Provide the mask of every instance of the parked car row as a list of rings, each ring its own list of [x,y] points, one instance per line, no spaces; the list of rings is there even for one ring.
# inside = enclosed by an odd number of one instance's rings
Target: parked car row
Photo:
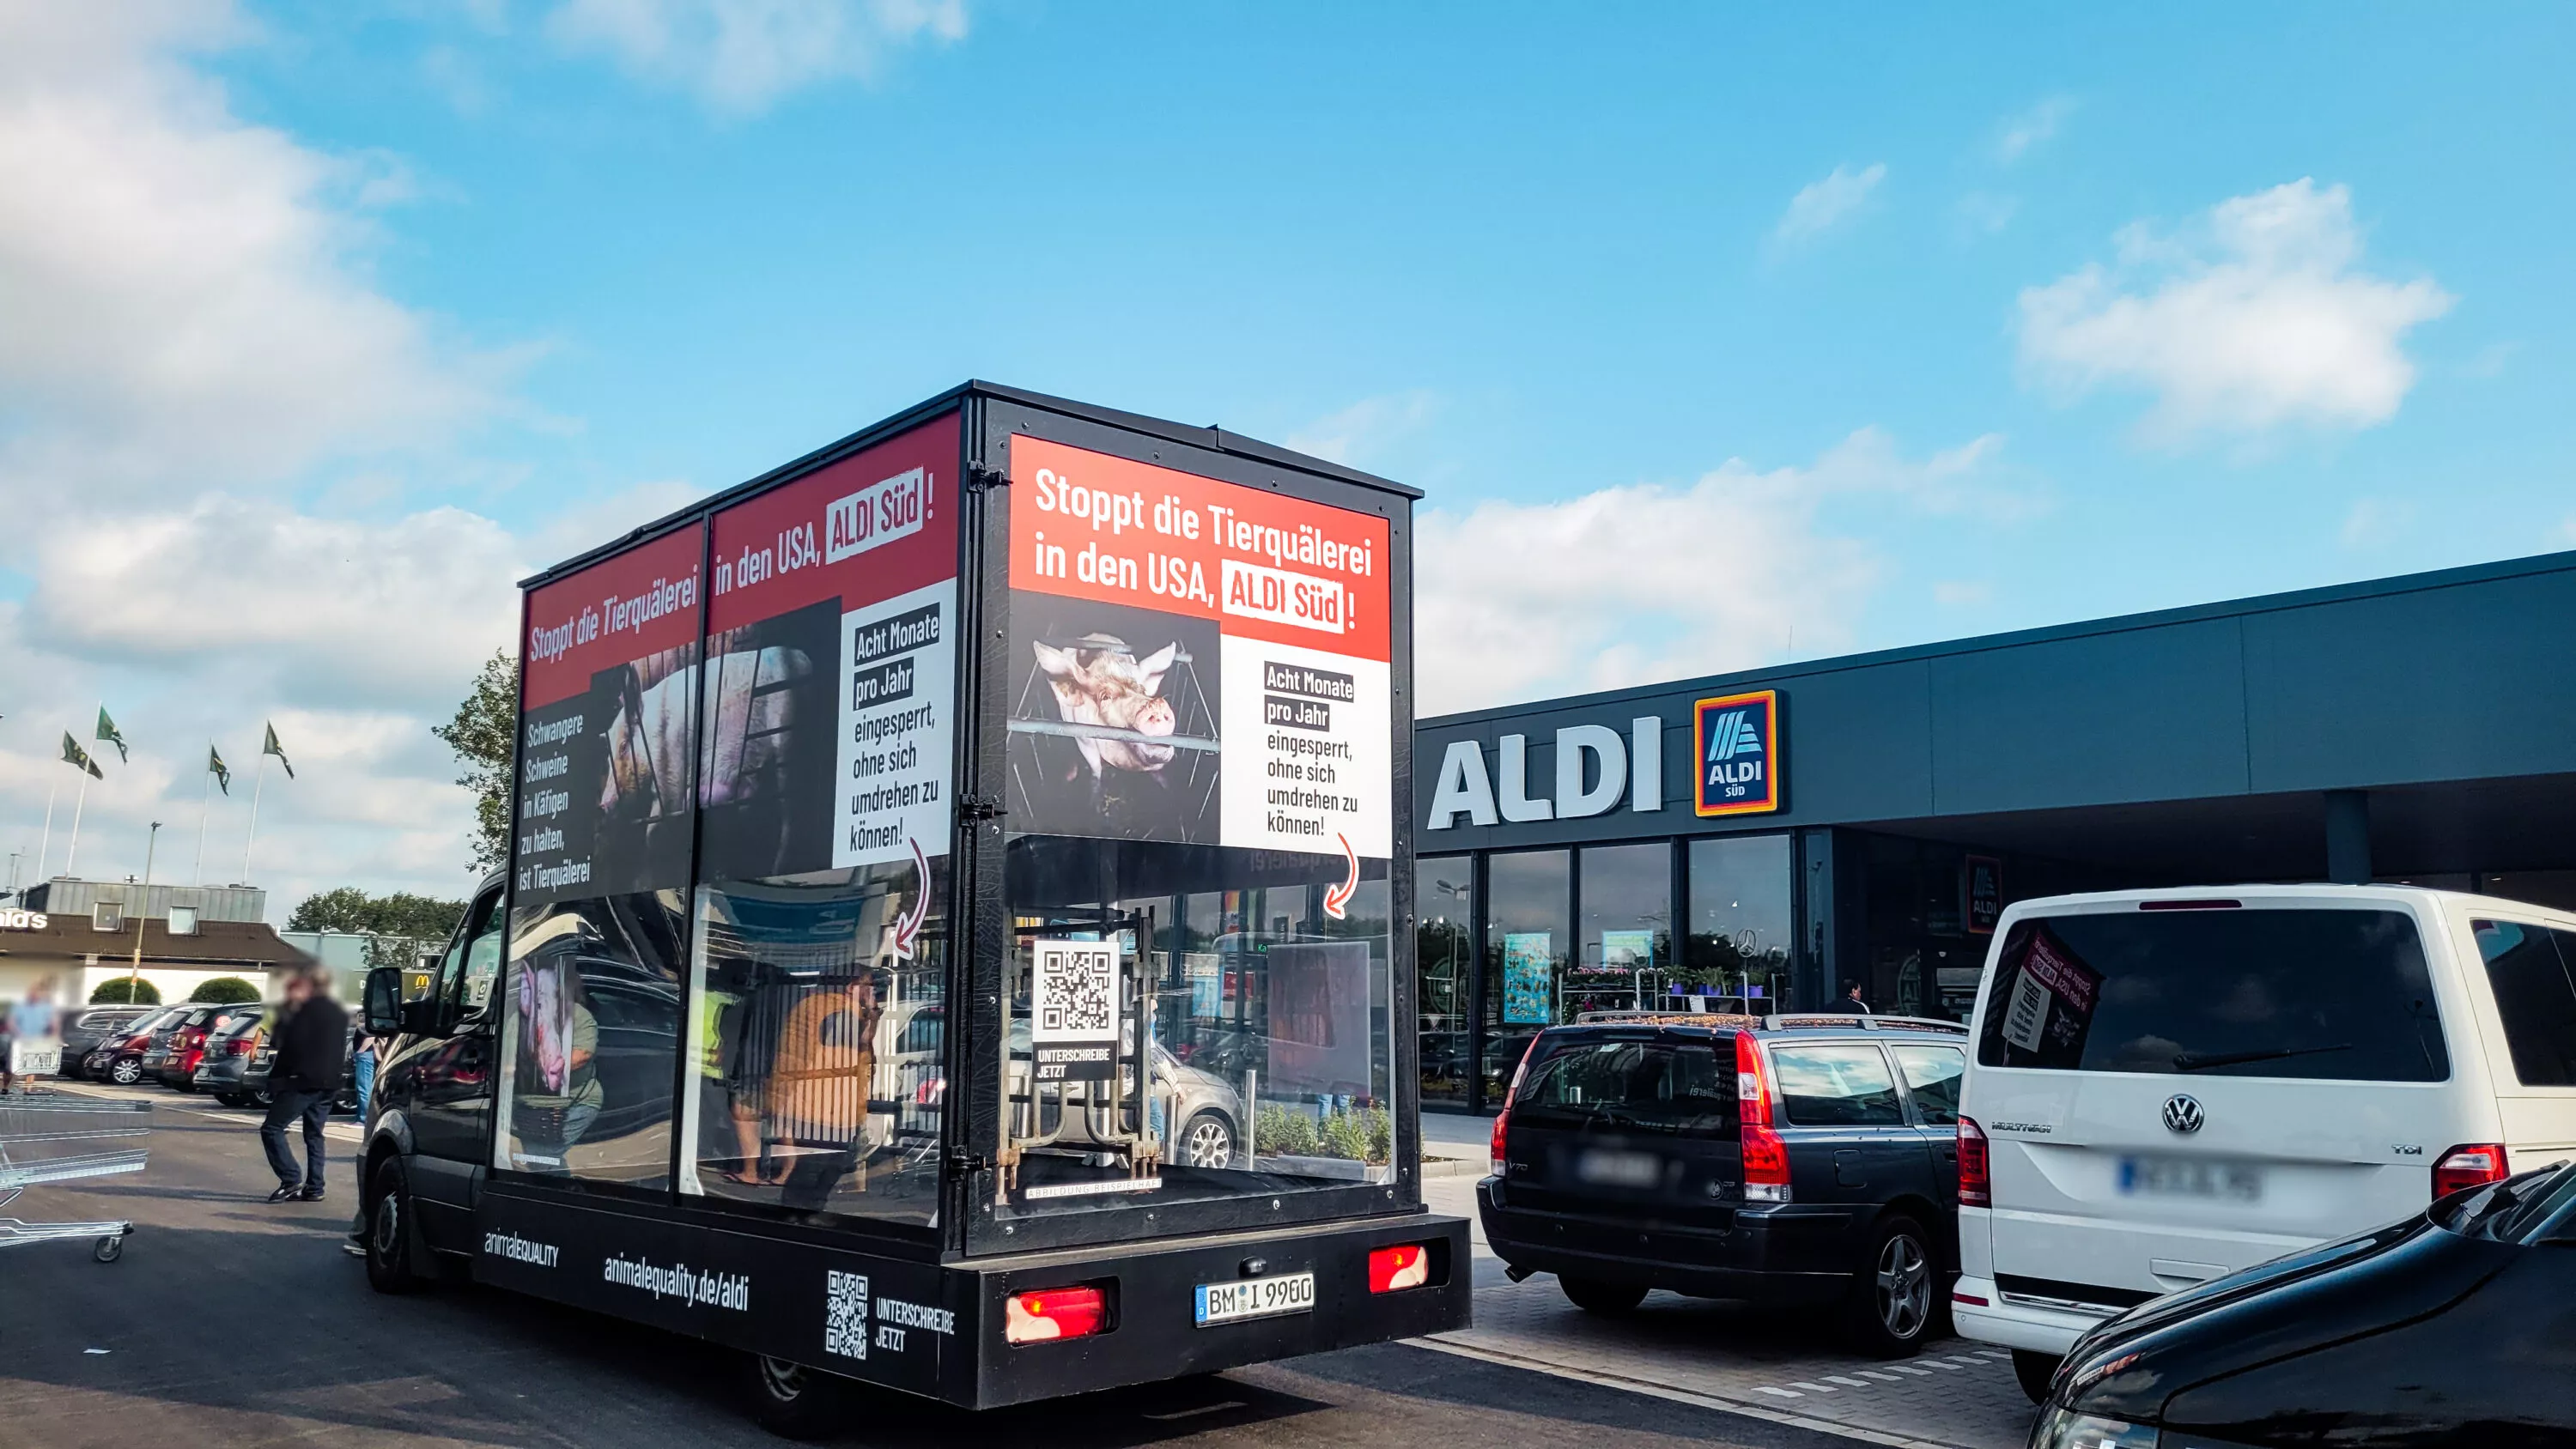
[[[1479,1207],[1488,1239],[1515,1279],[1549,1271],[1582,1309],[1628,1312],[1651,1290],[1836,1306],[1857,1343],[1883,1356],[1909,1353],[1952,1316],[1961,1335],[2010,1348],[2019,1382],[2041,1409],[2034,1449],[2576,1443],[2576,1042],[2576,917],[2497,899],[2402,887],[2303,886],[2124,892],[2020,902],[2000,920],[1970,1024],[1852,1016],[1704,1017],[1601,1013],[1533,1040],[1497,1120]]]
[[[264,1003],[183,1003],[167,1007],[95,1006],[81,1013],[64,1031],[62,1075],[134,1086],[149,1080],[184,1092],[205,1092],[229,1107],[266,1107],[270,1102],[268,1079],[273,1057],[271,1034],[279,1008]],[[345,1073],[337,1105],[342,1110],[356,1109],[354,1065]]]

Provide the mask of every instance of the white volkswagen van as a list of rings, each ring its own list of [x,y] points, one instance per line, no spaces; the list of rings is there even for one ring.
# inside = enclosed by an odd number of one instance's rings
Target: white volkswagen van
[[[1984,972],[1958,1126],[1962,1274],[1953,1293],[1959,1333],[2007,1347],[2034,1398],[2079,1334],[2119,1310],[2285,1253],[2404,1218],[2449,1191],[2576,1156],[2576,916],[2506,900],[2416,888],[2309,885],[2124,892],[2027,900],[2003,913]]]

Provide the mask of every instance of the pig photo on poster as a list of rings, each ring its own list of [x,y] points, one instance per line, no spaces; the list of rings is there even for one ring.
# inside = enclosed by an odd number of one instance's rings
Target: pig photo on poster
[[[1008,808],[1015,828],[1030,833],[1216,843],[1220,833],[1220,636],[1215,620],[1014,589],[1011,602]]]
[[[834,766],[835,691],[832,670],[839,617],[838,602],[829,600],[710,636],[704,707],[706,729],[700,853],[709,876],[728,879],[757,879],[825,868],[831,864],[831,793],[824,785]]]

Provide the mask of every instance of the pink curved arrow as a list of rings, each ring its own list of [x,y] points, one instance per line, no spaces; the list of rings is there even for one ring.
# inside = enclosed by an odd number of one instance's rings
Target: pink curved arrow
[[[925,855],[916,837],[907,839],[916,865],[918,886],[913,904],[896,923],[894,930],[894,957],[900,961],[912,960],[914,942],[926,919],[930,902],[931,874]]]
[[[1345,834],[1336,834],[1345,853],[1347,864],[1347,877],[1342,884],[1328,889],[1324,898],[1324,911],[1330,917],[1337,920],[1345,918],[1345,908],[1356,891],[1360,878],[1359,861]]]

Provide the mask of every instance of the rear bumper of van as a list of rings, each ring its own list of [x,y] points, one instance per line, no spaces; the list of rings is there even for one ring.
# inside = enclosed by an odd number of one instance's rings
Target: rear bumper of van
[[[2006,1295],[1991,1278],[1961,1277],[1953,1286],[1951,1309],[1956,1332],[1962,1337],[2022,1351],[2064,1356],[2084,1333],[2122,1310],[2064,1303],[2044,1303],[2019,1295]]]
[[[1789,1303],[1827,1303],[1849,1290],[1859,1251],[1854,1241],[1859,1216],[1851,1206],[1795,1205],[1738,1211],[1731,1228],[1719,1231],[1681,1229],[1608,1218],[1508,1207],[1499,1202],[1494,1178],[1479,1183],[1479,1217],[1494,1254],[1513,1269],[1646,1285],[1695,1296]]]

